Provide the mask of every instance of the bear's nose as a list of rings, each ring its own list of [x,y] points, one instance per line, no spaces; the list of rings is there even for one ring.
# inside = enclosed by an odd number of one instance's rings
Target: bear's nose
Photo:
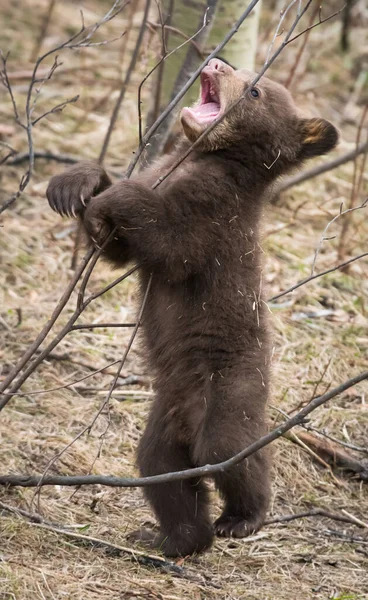
[[[208,66],[211,70],[215,70],[221,72],[226,72],[227,70],[231,70],[231,67],[219,59],[215,58],[209,61]]]

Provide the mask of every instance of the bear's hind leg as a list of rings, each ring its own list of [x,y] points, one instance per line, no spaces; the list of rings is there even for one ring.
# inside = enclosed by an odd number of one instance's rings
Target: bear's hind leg
[[[135,539],[148,544],[152,547],[161,549],[164,554],[169,557],[184,556],[202,551],[211,546],[213,538],[213,529],[209,514],[208,504],[209,500],[207,488],[200,478],[186,480],[154,485],[145,487],[145,494],[151,505],[160,524],[160,532],[156,533],[151,531],[141,530],[131,535],[129,539]],[[138,463],[142,477],[187,469],[193,467],[189,454],[189,448],[170,438],[163,429],[164,419],[160,420],[158,415],[153,411],[150,416],[147,428],[141,440],[138,451]]]
[[[195,458],[197,464],[215,464],[229,459],[258,439],[265,433],[264,416],[264,408],[265,400],[262,389],[258,390],[256,384],[251,385],[249,381],[237,385],[235,380],[232,386],[225,386],[225,381],[213,386],[213,394],[209,411],[196,445]],[[224,508],[222,514],[214,523],[214,534],[223,537],[243,537],[253,534],[262,526],[266,515],[270,494],[268,450],[261,450],[234,466],[214,476],[216,486],[224,500]]]

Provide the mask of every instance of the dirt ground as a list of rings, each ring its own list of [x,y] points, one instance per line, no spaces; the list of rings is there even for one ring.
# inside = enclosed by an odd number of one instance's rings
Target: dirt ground
[[[266,525],[258,534],[243,540],[217,540],[209,553],[179,561],[177,572],[147,564],[126,539],[128,532],[154,519],[140,489],[44,487],[38,498],[30,488],[0,488],[0,600],[99,599],[281,600],[309,599],[362,600],[368,598],[368,498],[366,486],[359,478],[324,467],[306,449],[284,437],[273,444],[273,494],[268,519],[321,508],[341,516],[352,515],[360,525],[316,516]],[[108,474],[136,477],[135,450],[151,402],[150,374],[145,372],[138,341],[128,356],[108,413],[104,411],[89,434],[64,449],[95,418],[115,370],[111,368],[70,388],[32,395],[31,391],[55,388],[79,379],[121,357],[131,332],[123,327],[72,331],[22,387],[24,395],[15,397],[0,415],[0,473],[42,473],[55,456],[50,472],[60,474]],[[271,427],[303,402],[368,368],[367,258],[355,262],[347,272],[336,271],[304,286],[269,305],[274,333],[273,388],[268,414]],[[70,280],[75,231],[74,221],[62,220],[48,208],[44,193],[50,176],[66,168],[52,160],[37,160],[33,178],[23,195],[1,216],[0,325],[1,380],[38,334]],[[144,9],[139,2],[130,36],[105,45],[60,53],[61,67],[42,88],[35,114],[80,93],[79,101],[40,122],[34,129],[34,149],[96,159],[124,75]],[[315,252],[327,223],[349,204],[353,178],[361,162],[351,162],[285,192],[278,203],[265,209],[264,244],[264,283],[269,298],[309,275]],[[354,149],[359,125],[367,99],[367,15],[354,19],[349,53],[343,54],[339,49],[340,17],[312,30],[291,89],[298,103],[307,114],[327,117],[340,128],[341,142],[333,157]],[[35,43],[48,2],[44,0],[19,0],[1,4],[1,49],[11,51],[8,68],[15,95],[23,114]],[[367,386],[361,383],[312,413],[310,425],[350,445],[367,449]],[[151,65],[160,40],[149,33],[122,108],[105,163],[122,173],[137,145],[136,86]],[[368,222],[364,208],[337,219],[329,228],[317,258],[316,273],[338,264],[337,251],[344,219],[351,219],[343,255],[346,260],[367,250]],[[135,275],[90,304],[78,323],[127,323],[135,320]],[[53,48],[78,28],[81,6],[87,23],[94,23],[110,3],[88,0],[84,2],[56,2],[42,49]],[[20,152],[28,151],[25,134],[14,122],[9,98],[2,89],[0,97],[0,139]],[[4,504],[41,514],[44,519],[77,534],[94,537],[128,549],[119,552],[47,529],[5,509]],[[8,162],[1,167],[0,202],[13,194],[27,165]],[[262,66],[278,18],[265,9],[262,18],[257,65]],[[301,40],[286,48],[269,75],[284,83],[300,47]],[[97,40],[118,38],[129,20],[129,6],[98,34]],[[118,276],[103,263],[97,263],[88,290],[97,291]],[[54,329],[58,331],[76,306],[75,293]],[[368,196],[367,172],[362,176],[357,205]],[[221,502],[213,489],[213,514],[218,515]],[[346,450],[360,461],[367,460],[367,452]],[[337,8],[334,2],[325,2],[324,15]],[[143,110],[148,106],[149,85],[144,96]],[[361,131],[361,142],[367,134],[366,126]],[[315,160],[316,165],[331,158]]]

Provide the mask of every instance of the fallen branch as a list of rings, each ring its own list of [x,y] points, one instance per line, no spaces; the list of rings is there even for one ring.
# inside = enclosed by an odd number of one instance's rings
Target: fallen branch
[[[331,170],[335,169],[344,164],[355,159],[359,155],[365,152],[368,148],[368,140],[356,148],[332,160],[291,177],[282,180],[274,189],[274,194],[271,202],[276,205],[280,194],[290,188]]]
[[[368,447],[360,446],[339,439],[331,435],[324,430],[318,429],[312,426],[306,424],[302,426],[308,431],[312,431],[328,439],[337,444],[349,449],[353,450],[357,452],[363,453],[368,455]]]
[[[367,525],[362,521],[351,515],[342,515],[328,511],[324,509],[320,508],[315,508],[308,511],[302,512],[294,514],[286,515],[281,516],[268,519],[264,522],[264,526],[273,524],[290,522],[297,519],[304,518],[319,517],[323,517],[338,521],[360,526],[361,527],[367,527]]]
[[[297,425],[303,424],[307,415],[339,394],[363,381],[368,379],[368,370],[348,380],[324,394],[314,399],[294,416],[288,419],[270,432],[228,460],[215,464],[211,464],[200,467],[147,477],[131,478],[98,475],[70,476],[50,475],[44,478],[36,475],[0,475],[0,485],[8,486],[37,487],[47,485],[53,485],[76,486],[98,484],[113,487],[142,487],[155,484],[190,479],[196,477],[207,477],[226,470],[242,461],[280,437]]]
[[[145,554],[145,553],[134,548],[117,545],[101,539],[85,535],[71,530],[76,526],[55,524],[45,519],[37,513],[31,513],[22,509],[5,504],[0,501],[0,509],[12,513],[16,514],[28,520],[31,524],[46,530],[72,538],[94,548],[101,548],[110,554],[117,556],[123,554],[127,554],[133,560],[145,566],[149,566],[159,568],[165,572],[172,572],[185,578],[185,570],[181,567],[170,561],[168,561],[158,556]]]
[[[364,460],[360,461],[346,452],[342,450],[334,443],[317,437],[309,433],[302,431],[298,431],[298,438],[326,463],[332,467],[345,471],[351,472],[357,475],[360,479],[368,481],[368,460]],[[292,436],[289,437],[290,441],[295,441]]]

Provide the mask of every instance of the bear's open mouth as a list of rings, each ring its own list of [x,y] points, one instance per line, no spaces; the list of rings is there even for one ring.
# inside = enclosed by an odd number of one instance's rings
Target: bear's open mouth
[[[188,106],[185,110],[189,112],[192,117],[200,124],[207,125],[211,123],[220,115],[221,109],[221,105],[216,83],[210,74],[202,72],[201,75],[201,98],[200,103],[190,108]]]

